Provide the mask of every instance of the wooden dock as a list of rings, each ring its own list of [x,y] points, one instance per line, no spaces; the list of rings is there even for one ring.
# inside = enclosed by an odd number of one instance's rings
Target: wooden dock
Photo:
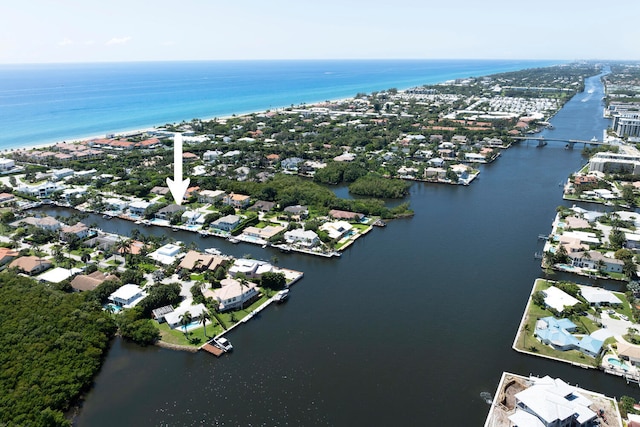
[[[203,350],[212,354],[217,357],[220,357],[224,352],[223,350],[209,343],[205,343],[201,348],[201,350]]]

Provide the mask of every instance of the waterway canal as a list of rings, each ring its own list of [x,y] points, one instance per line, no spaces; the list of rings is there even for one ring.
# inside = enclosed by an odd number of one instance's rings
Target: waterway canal
[[[202,239],[196,235],[164,229],[141,228],[142,232],[166,233],[186,243],[194,239],[201,248],[215,246],[235,256],[249,254],[266,260],[277,254],[281,266],[304,271],[306,277],[294,287],[288,303],[272,307],[228,336],[234,345],[234,353],[218,359],[204,353],[192,354],[156,348],[143,348],[116,340],[77,419],[77,426],[146,425],[438,425],[482,426],[489,408],[480,396],[481,391],[494,392],[502,372],[558,376],[569,382],[613,396],[638,393],[638,388],[626,385],[622,379],[516,353],[510,349],[533,282],[542,273],[533,253],[542,249],[537,235],[548,232],[557,206],[563,203],[559,183],[586,161],[580,149],[566,150],[563,143],[553,143],[538,149],[535,143],[522,143],[505,151],[497,162],[483,167],[478,180],[468,187],[427,184],[413,184],[410,199],[416,217],[392,222],[356,242],[340,259],[324,259],[278,252],[244,244],[232,245],[214,238]],[[579,94],[552,120],[555,130],[546,131],[550,136],[584,140],[600,137],[608,122],[602,119],[602,88],[597,77],[586,82],[596,88],[594,94]],[[128,234],[135,224],[115,219],[107,221],[97,217],[87,220],[97,222],[103,229]]]

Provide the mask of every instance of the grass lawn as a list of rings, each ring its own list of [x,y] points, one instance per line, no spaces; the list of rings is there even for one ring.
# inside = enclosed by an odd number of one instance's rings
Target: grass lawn
[[[580,364],[596,366],[596,359],[585,355],[577,350],[561,351],[556,350],[549,346],[541,343],[538,339],[533,336],[536,320],[553,315],[550,311],[542,308],[530,302],[521,330],[515,347],[520,350],[529,352],[535,354],[552,357]],[[600,328],[592,321],[583,315],[573,322],[579,326],[583,326],[590,334]],[[538,291],[546,289],[550,287],[551,283],[540,279],[536,281],[534,293]]]
[[[204,335],[204,329],[202,326],[189,330],[186,337],[182,328],[171,329],[166,322],[158,325],[162,341],[172,344],[187,346],[199,347],[207,341],[223,332],[223,329],[217,321],[212,315],[212,324],[206,327],[207,336]],[[262,295],[258,300],[242,310],[237,310],[232,312],[218,313],[217,315],[223,322],[227,329],[245,317],[268,299],[267,295]]]
[[[357,230],[361,233],[370,228],[370,226],[365,224],[352,224],[353,228]]]

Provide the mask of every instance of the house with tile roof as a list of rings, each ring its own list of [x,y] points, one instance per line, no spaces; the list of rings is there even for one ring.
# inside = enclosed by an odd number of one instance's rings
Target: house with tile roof
[[[14,260],[9,264],[9,268],[15,268],[24,273],[30,275],[34,275],[42,272],[46,270],[52,266],[52,262],[46,259],[34,256],[24,256]]]

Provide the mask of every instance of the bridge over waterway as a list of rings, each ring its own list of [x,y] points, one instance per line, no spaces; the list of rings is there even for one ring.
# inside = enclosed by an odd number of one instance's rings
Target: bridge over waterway
[[[536,141],[538,147],[546,146],[548,142],[560,142],[566,144],[566,148],[573,148],[575,144],[584,144],[585,148],[588,145],[606,145],[607,143],[596,139],[586,140],[567,139],[559,138],[552,138],[529,136],[525,136],[521,137],[512,137],[516,142],[523,141]]]

